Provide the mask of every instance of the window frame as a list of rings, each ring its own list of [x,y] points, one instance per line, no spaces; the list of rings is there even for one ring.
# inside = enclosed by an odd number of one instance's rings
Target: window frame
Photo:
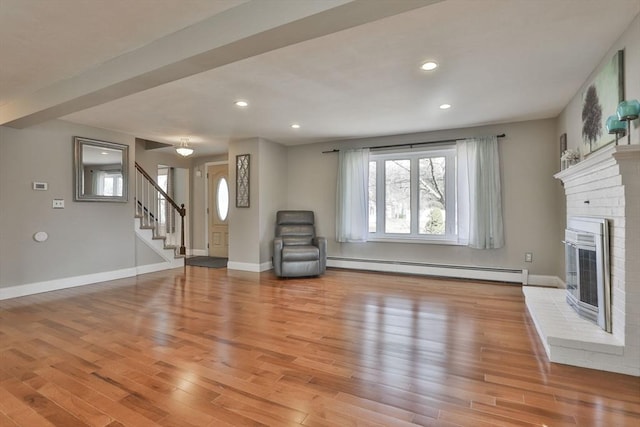
[[[445,244],[458,245],[457,227],[456,145],[452,144],[440,145],[436,147],[415,149],[386,150],[382,152],[371,152],[369,162],[376,162],[376,231],[368,233],[368,241],[410,243]],[[419,160],[431,157],[445,157],[445,233],[441,235],[433,234],[419,234],[420,192],[419,181]],[[385,207],[386,203],[386,167],[385,162],[389,160],[410,160],[410,233],[385,233],[386,221]]]

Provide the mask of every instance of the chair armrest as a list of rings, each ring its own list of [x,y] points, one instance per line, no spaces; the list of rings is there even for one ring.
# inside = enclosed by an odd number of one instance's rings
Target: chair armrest
[[[327,251],[327,241],[325,237],[315,237],[312,241],[313,245],[319,248],[320,265],[319,269],[321,275],[326,271]]]
[[[273,243],[273,256],[272,261],[274,269],[274,272],[279,278],[282,274],[282,259],[283,239],[280,237],[275,237]]]

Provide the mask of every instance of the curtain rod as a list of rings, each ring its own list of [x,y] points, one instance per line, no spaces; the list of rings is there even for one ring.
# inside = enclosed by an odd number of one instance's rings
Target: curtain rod
[[[459,138],[455,139],[451,139],[432,141],[413,143],[407,143],[391,145],[378,146],[362,147],[367,148],[374,150],[379,149],[401,147],[411,147],[429,144],[443,143],[454,142],[463,138]],[[322,154],[339,152],[339,149],[335,149],[321,152],[324,153]],[[503,133],[495,136],[498,138],[502,138],[507,135]]]

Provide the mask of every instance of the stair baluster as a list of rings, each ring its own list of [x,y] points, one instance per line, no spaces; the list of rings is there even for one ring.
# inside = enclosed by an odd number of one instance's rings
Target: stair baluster
[[[154,239],[163,239],[165,248],[172,248],[178,251],[178,255],[184,256],[186,252],[184,230],[184,224],[186,213],[186,209],[183,203],[179,206],[157,183],[136,161],[135,166],[136,170],[135,183],[135,210],[136,216],[140,219],[142,228],[147,228],[152,229]],[[180,217],[180,229],[176,230],[176,223],[178,214]]]

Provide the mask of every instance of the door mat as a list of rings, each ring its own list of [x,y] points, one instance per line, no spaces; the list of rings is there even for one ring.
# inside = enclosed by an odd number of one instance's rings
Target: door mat
[[[201,256],[188,257],[185,264],[192,266],[204,267],[213,268],[225,268],[227,265],[228,258],[217,257]]]

